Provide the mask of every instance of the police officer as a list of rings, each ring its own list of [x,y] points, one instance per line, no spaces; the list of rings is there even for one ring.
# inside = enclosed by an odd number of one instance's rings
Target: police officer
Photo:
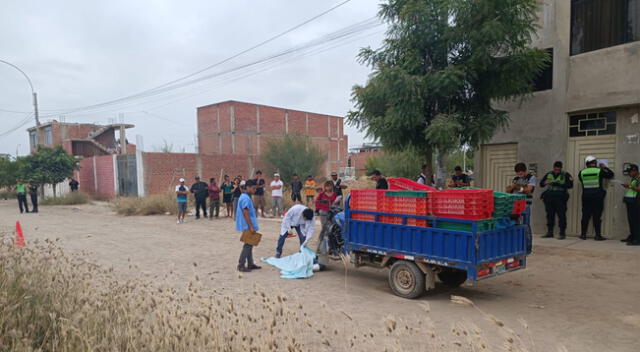
[[[606,196],[606,192],[603,185],[604,179],[610,179],[614,177],[614,173],[602,163],[598,165],[596,157],[588,155],[585,159],[586,168],[580,171],[579,178],[582,184],[582,208],[581,231],[580,239],[586,240],[586,234],[590,219],[593,218],[593,222],[596,234],[594,239],[598,241],[607,240],[602,236],[601,227],[601,217],[604,207],[604,201]]]
[[[626,189],[623,200],[627,208],[627,214],[630,231],[630,236],[626,239],[627,245],[640,246],[640,197],[639,199],[640,191],[640,180],[638,168],[638,165],[630,164],[625,171],[631,179],[629,183],[621,185]]]
[[[553,170],[548,172],[540,181],[540,188],[546,188],[541,197],[544,203],[547,216],[547,225],[548,231],[542,238],[553,238],[554,234],[555,218],[557,213],[559,223],[560,233],[558,239],[563,240],[566,238],[566,232],[567,222],[566,218],[567,204],[569,197],[567,190],[573,188],[573,178],[569,173],[563,171],[563,165],[561,161],[556,161],[553,166]]]

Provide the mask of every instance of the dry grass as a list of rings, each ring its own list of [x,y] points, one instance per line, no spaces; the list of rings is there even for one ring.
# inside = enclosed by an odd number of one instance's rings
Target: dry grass
[[[16,248],[5,240],[0,246],[0,350],[13,351],[296,351],[398,351],[414,350],[435,351],[530,351],[518,334],[492,318],[490,324],[505,335],[494,346],[489,343],[480,329],[473,324],[461,322],[454,325],[449,333],[439,334],[429,317],[431,307],[425,302],[416,304],[416,316],[403,319],[388,315],[379,322],[357,321],[344,312],[322,304],[325,314],[334,315],[325,324],[312,317],[301,303],[282,294],[256,286],[239,295],[227,296],[205,288],[203,281],[215,281],[215,277],[200,277],[194,273],[194,279],[183,289],[170,285],[168,279],[148,276],[129,281],[120,281],[112,270],[107,270],[86,261],[82,255],[68,256],[52,241],[30,243],[30,247]],[[476,308],[472,301],[456,298],[456,302]],[[420,336],[419,345],[407,344],[409,340],[416,341],[415,336]],[[320,305],[322,303],[305,301],[306,304]],[[237,279],[245,280],[240,274]]]
[[[85,193],[79,192],[72,192],[63,196],[55,197],[48,197],[41,200],[39,204],[47,206],[54,205],[73,205],[86,204],[90,202],[89,197]]]
[[[177,204],[175,193],[171,192],[166,192],[166,193],[150,195],[143,197],[120,197],[115,199],[111,202],[113,208],[117,214],[126,216],[139,215],[147,215],[176,214]]]

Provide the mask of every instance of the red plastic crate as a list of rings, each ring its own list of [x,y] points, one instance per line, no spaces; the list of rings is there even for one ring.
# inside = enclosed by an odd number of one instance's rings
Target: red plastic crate
[[[426,191],[436,191],[436,188],[426,185],[421,184],[412,180],[404,178],[388,178],[387,181],[389,186],[389,190],[403,190]]]
[[[522,213],[526,208],[526,200],[515,200],[513,206],[513,212],[511,213],[518,215],[522,214]]]
[[[364,189],[362,190],[352,190],[350,193],[350,208],[355,210],[372,211],[384,211],[384,196],[385,190]]]
[[[402,225],[402,217],[400,216],[380,216],[379,219],[380,222],[385,223],[393,224]],[[407,218],[407,222],[406,225],[409,226],[425,227],[429,227],[428,221],[425,219],[423,219]]]
[[[477,220],[491,218],[494,209],[493,190],[473,190],[446,190],[429,193],[428,202],[428,206],[431,214],[439,217]]]
[[[397,196],[389,195],[386,192],[384,199],[384,211],[388,213],[394,213],[410,215],[415,215],[426,216],[428,213],[428,197]]]

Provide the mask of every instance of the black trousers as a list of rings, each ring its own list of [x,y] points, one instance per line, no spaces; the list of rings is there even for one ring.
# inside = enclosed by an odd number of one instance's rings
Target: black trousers
[[[17,198],[18,200],[19,205],[20,213],[22,213],[26,211],[28,213],[29,211],[28,206],[27,199],[25,194],[18,194]]]
[[[30,194],[31,201],[32,205],[32,212],[38,212],[38,195],[36,194]]]
[[[553,233],[555,225],[555,220],[556,216],[558,217],[559,227],[561,234],[565,234],[567,225],[567,220],[566,216],[567,208],[567,203],[568,197],[564,194],[560,194],[558,195],[545,195],[543,200],[545,206],[547,222],[548,233]]]
[[[239,266],[245,266],[245,262],[246,263],[246,267],[250,267],[254,265],[253,257],[252,254],[253,246],[248,244],[243,244],[242,250],[239,259]]]
[[[582,198],[582,208],[581,231],[581,235],[586,235],[590,220],[593,219],[596,236],[602,236],[601,227],[601,218],[604,207],[604,203],[606,192],[595,192],[593,193],[583,193]]]
[[[627,209],[627,214],[630,232],[631,235],[630,242],[636,243],[640,243],[640,203],[637,201],[630,203],[625,201]]]
[[[207,212],[206,197],[201,198],[197,197],[195,198],[196,214],[196,218],[200,218],[200,209],[202,209],[203,215],[205,217],[207,217]]]

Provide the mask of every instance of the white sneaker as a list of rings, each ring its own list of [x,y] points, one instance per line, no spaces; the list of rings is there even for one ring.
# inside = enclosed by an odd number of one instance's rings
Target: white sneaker
[[[179,220],[177,220],[176,224],[180,224],[182,222]]]

